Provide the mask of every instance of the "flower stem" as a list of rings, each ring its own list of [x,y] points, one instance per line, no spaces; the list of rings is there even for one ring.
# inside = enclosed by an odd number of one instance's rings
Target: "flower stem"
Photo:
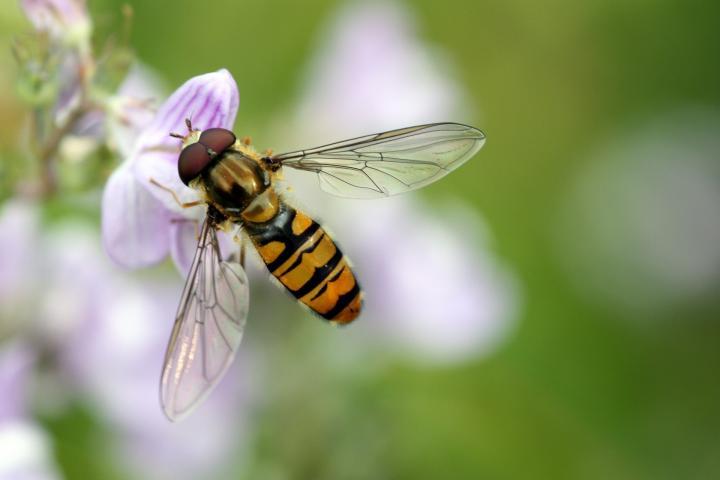
[[[44,143],[39,152],[38,157],[40,161],[41,175],[41,192],[43,197],[48,198],[53,196],[57,191],[57,179],[56,170],[53,162],[57,155],[61,141],[70,132],[77,122],[83,115],[87,109],[83,103],[71,111],[61,126],[53,131]]]

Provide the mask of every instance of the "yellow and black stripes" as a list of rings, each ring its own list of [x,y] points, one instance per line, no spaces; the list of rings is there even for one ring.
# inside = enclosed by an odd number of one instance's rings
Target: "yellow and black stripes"
[[[296,298],[325,319],[339,323],[348,323],[355,319],[360,311],[362,303],[362,293],[346,258],[331,238],[319,224],[306,215],[281,202],[278,214],[270,221],[262,224],[246,223],[246,230],[269,270]]]

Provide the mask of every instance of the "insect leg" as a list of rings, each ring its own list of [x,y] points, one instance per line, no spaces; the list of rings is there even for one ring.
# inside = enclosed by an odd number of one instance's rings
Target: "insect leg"
[[[245,269],[246,247],[246,240],[239,230],[233,237],[234,241],[238,244],[238,251],[231,254],[231,258],[238,263]]]
[[[241,237],[240,245],[239,262],[241,266],[241,267],[245,268],[246,248],[245,240],[244,237]]]
[[[157,182],[154,178],[149,178],[150,183],[167,192],[172,195],[172,196],[178,205],[183,208],[189,208],[197,206],[204,204],[204,202],[198,200],[191,202],[184,202],[186,203],[181,202],[176,193],[171,189]]]

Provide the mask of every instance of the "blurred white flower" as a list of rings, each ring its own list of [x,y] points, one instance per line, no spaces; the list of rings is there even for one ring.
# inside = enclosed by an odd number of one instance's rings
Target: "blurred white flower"
[[[14,421],[10,422],[0,423],[0,478],[11,480],[51,480],[61,478],[52,459],[50,440],[43,430],[30,421]]]
[[[0,479],[49,480],[59,478],[52,456],[52,450],[50,440],[43,430],[32,421],[28,409],[27,388],[35,358],[35,353],[29,346],[19,341],[8,341],[0,345],[0,418]]]
[[[411,195],[372,201],[345,200],[324,195],[318,191],[317,179],[306,173],[286,171],[285,175],[292,186],[300,205],[306,205],[324,221],[355,264],[361,284],[366,291],[364,314],[351,328],[374,344],[390,346],[426,362],[453,362],[487,354],[506,337],[513,323],[517,302],[516,283],[511,273],[490,253],[485,228],[477,213],[457,205],[427,205]],[[348,137],[427,122],[462,119],[465,115],[461,108],[465,95],[451,75],[452,69],[439,53],[430,49],[417,38],[409,12],[394,2],[356,2],[341,8],[322,38],[322,46],[315,60],[310,63],[309,73],[292,128],[283,127],[297,135],[288,141],[300,147],[326,143]]]
[[[578,172],[572,189],[566,199],[557,236],[558,253],[578,288],[593,298],[623,312],[635,313],[644,312],[656,318],[670,307],[717,297],[720,281],[720,166],[717,159],[720,152],[720,115],[701,111],[685,111],[657,119],[600,147],[600,151]]]

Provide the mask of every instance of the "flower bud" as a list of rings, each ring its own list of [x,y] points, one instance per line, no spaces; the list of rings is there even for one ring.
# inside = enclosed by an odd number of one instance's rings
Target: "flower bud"
[[[87,10],[85,0],[20,0],[21,7],[25,14],[37,31],[45,33],[54,41],[81,49],[89,48],[89,42],[92,31],[92,25]]]

